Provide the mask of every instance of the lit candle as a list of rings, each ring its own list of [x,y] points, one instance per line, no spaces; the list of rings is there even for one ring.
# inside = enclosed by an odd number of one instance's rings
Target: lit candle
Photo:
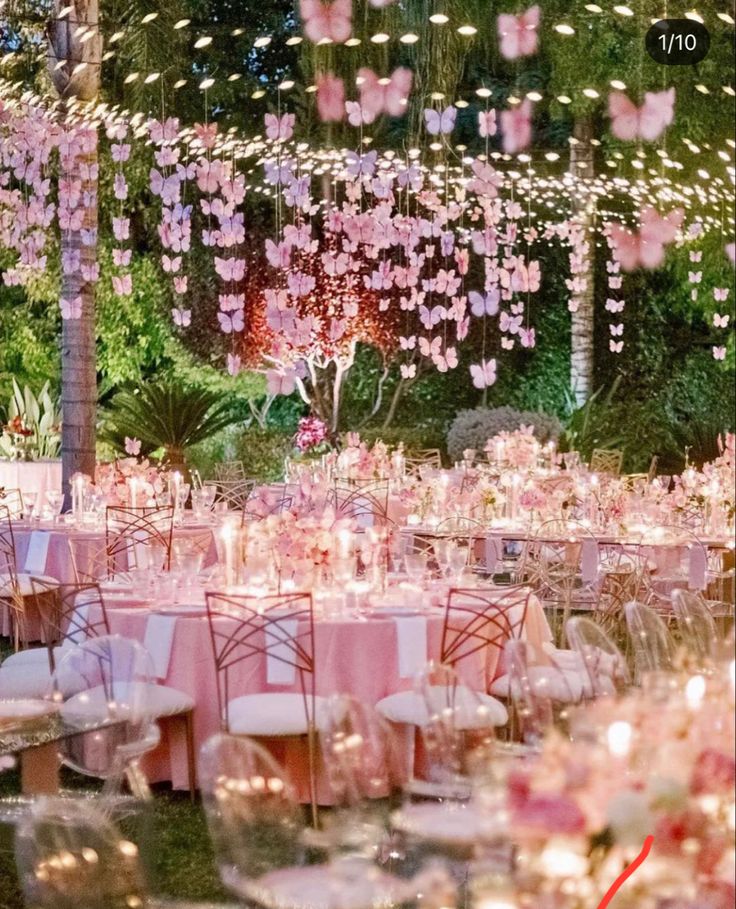
[[[607,731],[608,750],[613,757],[626,758],[630,752],[633,732],[632,727],[628,722],[622,721],[618,721],[611,724]]]
[[[233,586],[235,582],[235,543],[236,529],[231,522],[228,521],[221,526],[220,535],[223,545],[223,550],[225,565],[225,582],[226,586]]]
[[[353,547],[353,533],[348,529],[343,529],[338,532],[338,557],[345,560],[351,556]]]
[[[80,519],[84,510],[84,494],[86,486],[86,477],[80,473],[75,473],[71,480],[72,488],[72,513],[75,518]]]
[[[688,680],[685,690],[685,695],[688,707],[693,712],[697,711],[700,707],[704,698],[706,689],[706,683],[704,677],[699,675],[695,675]]]

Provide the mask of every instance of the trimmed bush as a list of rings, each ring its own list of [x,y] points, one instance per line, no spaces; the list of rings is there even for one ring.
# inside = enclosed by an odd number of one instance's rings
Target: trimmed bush
[[[520,411],[510,407],[504,406],[496,408],[480,408],[460,411],[452,422],[447,437],[447,448],[450,459],[454,461],[461,459],[464,449],[482,450],[488,439],[503,431],[509,432],[517,429],[521,426],[533,426],[538,440],[542,443],[559,437],[562,427],[557,417],[534,411]]]

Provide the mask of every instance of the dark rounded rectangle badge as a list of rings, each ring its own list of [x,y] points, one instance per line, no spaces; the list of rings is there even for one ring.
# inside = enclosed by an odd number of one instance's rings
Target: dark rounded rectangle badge
[[[711,41],[709,32],[703,24],[694,20],[684,18],[682,19],[661,19],[650,27],[646,35],[645,44],[648,54],[655,62],[666,65],[689,65],[696,64],[703,60],[709,51]]]

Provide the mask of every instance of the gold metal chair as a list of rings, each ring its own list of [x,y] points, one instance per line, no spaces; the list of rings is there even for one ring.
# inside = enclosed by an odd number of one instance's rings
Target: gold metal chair
[[[620,450],[595,449],[592,453],[590,464],[590,471],[596,473],[603,473],[618,476],[620,476],[623,459],[623,452]]]

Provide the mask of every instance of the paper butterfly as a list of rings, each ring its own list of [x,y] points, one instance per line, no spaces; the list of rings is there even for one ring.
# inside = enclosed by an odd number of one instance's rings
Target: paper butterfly
[[[241,369],[241,360],[240,356],[229,353],[227,355],[227,373],[233,377],[238,375]]]
[[[152,119],[148,123],[149,134],[153,142],[158,144],[169,141],[173,141],[177,138],[179,127],[179,121],[175,118],[168,118],[162,123]]]
[[[128,274],[121,276],[114,276],[112,279],[112,284],[114,292],[117,296],[129,296],[132,292],[132,278],[130,274]]]
[[[689,254],[689,258],[690,262],[696,264],[700,262],[702,258],[702,250],[692,250]]]
[[[158,170],[151,168],[149,175],[151,192],[156,196],[160,196],[164,204],[168,205],[172,205],[178,202],[180,198],[180,181],[178,175],[173,174],[165,178]]]
[[[314,44],[325,40],[337,43],[343,43],[350,37],[352,29],[352,0],[333,0],[333,2],[322,2],[322,0],[300,0],[300,15],[304,23],[304,33]]]
[[[434,358],[439,355],[441,348],[442,341],[440,337],[433,338],[430,344],[427,338],[421,337],[419,339],[419,349],[421,354],[426,357]]]
[[[296,387],[296,372],[292,369],[288,369],[281,371],[273,369],[266,370],[267,388],[269,395],[288,395],[292,394]]]
[[[688,272],[689,282],[697,284],[701,282],[702,276],[702,272]]]
[[[525,99],[521,104],[514,108],[502,111],[500,116],[501,124],[503,150],[508,154],[515,154],[523,150],[530,144],[532,132],[531,127],[532,104],[529,99]]]
[[[606,300],[605,307],[607,311],[615,314],[623,311],[625,304],[623,300],[617,300],[610,298]]]
[[[451,346],[446,348],[444,354],[439,354],[432,359],[439,372],[443,373],[458,366],[458,359],[456,349]]]
[[[377,158],[377,151],[373,150],[363,155],[360,155],[352,151],[347,152],[346,158],[347,160],[347,172],[352,176],[366,176],[371,177],[375,170]]]
[[[265,116],[266,134],[268,138],[274,141],[279,140],[288,140],[292,137],[296,118],[293,113],[285,113],[279,118],[276,114],[267,113]]]
[[[623,349],[624,345],[624,340],[616,341],[611,338],[609,341],[609,350],[613,353],[621,353]]]
[[[407,109],[407,100],[411,91],[413,76],[412,71],[405,67],[396,68],[388,79],[380,79],[373,70],[363,67],[358,70],[357,77],[360,95],[360,108],[373,119],[364,122],[370,122],[381,113],[385,113],[393,117],[403,116]]]
[[[428,133],[431,135],[450,134],[454,129],[457,112],[457,109],[453,106],[449,106],[441,112],[431,109],[425,109],[424,112],[425,125]]]
[[[624,327],[623,323],[619,323],[615,325],[613,324],[609,324],[609,330],[611,335],[615,337],[615,336],[619,336],[623,335]]]
[[[528,329],[520,328],[519,331],[519,337],[521,346],[525,348],[531,349],[535,347],[536,341],[535,334],[535,330],[533,327]]]
[[[714,359],[724,361],[726,354],[726,346],[714,346],[712,349]]]
[[[59,227],[64,230],[77,231],[81,229],[84,215],[84,209],[79,209],[71,210],[67,208],[59,208],[58,213]]]
[[[417,369],[416,364],[412,363],[410,364],[401,364],[400,369],[401,379],[410,379],[416,376]]]
[[[227,334],[244,330],[244,314],[242,309],[238,309],[229,314],[221,312],[217,313],[218,320],[222,331]]]
[[[517,334],[522,322],[522,316],[517,316],[511,317],[507,312],[503,311],[500,315],[499,327],[502,333]]]
[[[492,386],[496,381],[497,363],[495,357],[487,361],[481,360],[480,364],[471,364],[470,369],[473,385],[478,389],[482,389]]]
[[[81,264],[80,269],[83,280],[89,283],[95,283],[99,280],[100,268],[98,263],[93,263],[91,264]]]
[[[180,295],[186,293],[188,288],[188,276],[178,276],[174,278],[174,289],[175,293]]]
[[[220,258],[215,255],[214,264],[216,273],[225,281],[239,281],[243,280],[245,272],[245,261],[237,258]]]
[[[179,308],[172,308],[171,313],[175,324],[180,327],[188,327],[191,323],[191,310]]]
[[[536,5],[519,15],[505,14],[499,15],[497,20],[500,43],[500,53],[505,59],[514,60],[520,57],[534,55],[537,51],[538,36],[537,31],[540,21],[540,7]]]
[[[439,305],[434,306],[430,311],[425,305],[420,305],[419,308],[420,319],[424,327],[429,330],[441,321],[442,321],[446,313],[445,309]]]
[[[468,295],[472,314],[477,317],[488,316],[494,316],[498,313],[500,295],[498,289],[492,289],[483,295],[475,291],[471,291]]]
[[[720,328],[727,328],[730,320],[730,315],[727,314],[723,315],[717,313],[713,315],[713,323],[715,327]]]
[[[416,336],[412,335],[408,337],[400,336],[399,340],[400,342],[400,348],[403,350],[412,350],[416,348]]]
[[[612,92],[609,96],[608,103],[612,134],[617,138],[627,142],[639,138],[647,141],[655,141],[668,125],[672,123],[674,115],[675,88],[656,93],[646,92],[643,106],[639,108],[622,92]]]
[[[501,345],[502,349],[509,350],[513,349],[515,345],[515,339],[504,336],[501,339]]]
[[[718,302],[725,302],[729,294],[729,288],[717,288],[717,287],[713,289],[713,293],[714,299]]]
[[[208,124],[194,123],[194,132],[201,145],[206,149],[212,149],[216,143],[218,128],[217,123],[213,122]]]
[[[132,457],[138,457],[141,450],[141,441],[136,438],[131,438],[125,435],[124,442],[124,447],[125,453]]]
[[[478,111],[478,122],[479,134],[481,138],[485,138],[495,136],[497,131],[496,111],[492,109],[485,111]]]
[[[266,256],[272,267],[279,269],[285,269],[289,267],[291,259],[291,247],[287,244],[283,242],[277,244],[268,238],[265,243]]]
[[[82,300],[81,296],[78,296],[70,301],[63,298],[60,299],[59,303],[62,319],[67,320],[76,320],[81,318],[82,312]]]

